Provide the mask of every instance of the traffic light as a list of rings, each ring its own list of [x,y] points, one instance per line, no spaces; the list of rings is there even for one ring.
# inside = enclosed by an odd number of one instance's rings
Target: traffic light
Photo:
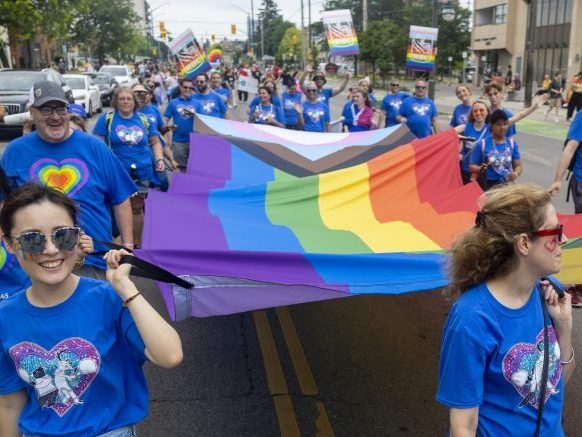
[[[232,35],[236,35],[237,31],[236,33],[236,24],[231,24],[231,33]]]
[[[213,41],[214,42],[216,38],[216,35],[215,34],[211,34],[211,41]]]
[[[159,29],[160,33],[166,31],[165,27],[165,23],[162,21],[160,21],[159,24]]]

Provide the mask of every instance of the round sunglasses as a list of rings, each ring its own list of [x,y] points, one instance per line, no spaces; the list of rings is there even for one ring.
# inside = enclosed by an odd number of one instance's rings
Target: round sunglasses
[[[59,250],[72,251],[77,246],[81,232],[80,227],[64,227],[56,230],[51,234],[46,235],[39,231],[32,231],[23,233],[12,238],[17,242],[18,247],[17,248],[28,254],[40,254],[46,249],[47,237],[51,238],[54,244]]]

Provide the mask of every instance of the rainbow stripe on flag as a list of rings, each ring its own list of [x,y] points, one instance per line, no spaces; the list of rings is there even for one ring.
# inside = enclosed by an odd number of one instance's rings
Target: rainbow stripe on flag
[[[199,74],[210,70],[211,66],[204,50],[197,41],[191,29],[188,29],[181,34],[171,42],[169,46],[171,51],[178,59],[178,66],[183,77],[192,78]]]
[[[352,134],[322,134],[304,133],[201,116],[195,121],[195,130],[207,132],[191,135],[191,153],[187,173],[174,176],[169,193],[150,192],[147,201],[143,248],[138,255],[185,277],[197,286],[192,291],[163,285],[162,293],[172,317],[178,319],[227,314],[263,308],[371,293],[392,294],[436,289],[446,285],[446,251],[458,235],[473,225],[480,189],[476,183],[462,186],[458,164],[458,138],[452,130],[420,140],[411,141],[404,126]],[[582,250],[582,244],[565,250],[565,273],[569,279],[582,279],[579,255],[567,258]],[[567,230],[575,229],[582,236],[582,220],[563,216]]]
[[[407,57],[406,66],[408,69],[424,71],[432,71],[434,68],[436,53],[436,43],[438,35],[438,28],[434,28],[418,26],[410,26],[410,41],[407,50]]]
[[[325,11],[321,13],[323,22],[326,30],[326,37],[330,51],[331,56],[342,56],[355,55],[359,54],[359,47],[357,37],[350,10],[337,10],[333,11]]]

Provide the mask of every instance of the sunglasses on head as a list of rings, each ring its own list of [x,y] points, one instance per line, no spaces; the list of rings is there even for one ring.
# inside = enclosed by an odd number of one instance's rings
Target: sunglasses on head
[[[556,228],[546,229],[535,231],[531,233],[532,235],[537,237],[550,236],[556,236],[558,241],[558,242],[562,241],[563,233],[563,226],[564,225],[560,224]]]
[[[72,251],[77,246],[81,231],[80,227],[64,227],[56,230],[51,234],[46,235],[39,231],[26,232],[13,238],[17,243],[19,249],[28,254],[40,254],[46,249],[47,237],[51,238],[54,244],[59,250]]]

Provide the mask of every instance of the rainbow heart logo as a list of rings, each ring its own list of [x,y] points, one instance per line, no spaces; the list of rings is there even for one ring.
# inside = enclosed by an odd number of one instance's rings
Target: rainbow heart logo
[[[74,158],[70,158],[59,161],[47,158],[35,162],[31,167],[30,172],[30,179],[38,181],[45,185],[55,188],[72,197],[85,185],[89,178],[89,173],[87,165],[81,160]]]

